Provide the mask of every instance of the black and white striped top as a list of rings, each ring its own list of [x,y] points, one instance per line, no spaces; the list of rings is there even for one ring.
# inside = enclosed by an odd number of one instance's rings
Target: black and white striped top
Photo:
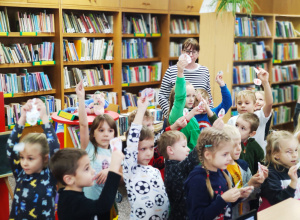
[[[175,84],[176,79],[177,75],[177,65],[173,65],[168,68],[162,80],[161,87],[159,91],[159,97],[158,101],[163,112],[166,118],[167,116],[168,118],[169,104],[169,97],[171,90]],[[208,68],[204,66],[202,66],[198,64],[198,68],[192,70],[186,69],[184,69],[184,74],[186,81],[189,81],[195,88],[196,89],[201,88],[206,90],[209,94],[211,102],[210,105],[212,109],[213,106],[210,83],[210,76]]]

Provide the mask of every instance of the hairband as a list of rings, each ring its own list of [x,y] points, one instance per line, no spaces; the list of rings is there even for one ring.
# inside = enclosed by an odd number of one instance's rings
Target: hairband
[[[206,148],[212,147],[212,145],[205,145],[205,149]]]

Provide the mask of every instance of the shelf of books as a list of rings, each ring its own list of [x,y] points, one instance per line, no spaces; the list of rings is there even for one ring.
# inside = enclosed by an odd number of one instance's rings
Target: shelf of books
[[[59,26],[58,19],[59,9],[55,8],[49,8],[43,9],[31,7],[8,7],[0,6],[0,12],[1,16],[0,23],[0,91],[2,91],[4,96],[5,121],[6,129],[12,129],[20,117],[21,107],[29,98],[39,98],[45,103],[47,112],[50,118],[50,114],[61,109],[61,91],[59,86],[61,81],[60,77],[59,33]],[[38,125],[30,131],[39,130]]]

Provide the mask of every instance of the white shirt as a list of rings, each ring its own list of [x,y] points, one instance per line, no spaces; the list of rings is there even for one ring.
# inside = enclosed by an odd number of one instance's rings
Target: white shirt
[[[128,199],[131,206],[131,210],[130,219],[140,219],[144,220],[153,219],[157,219],[166,220],[168,217],[168,213],[169,201],[165,189],[163,181],[160,174],[159,170],[150,166],[139,165],[137,161],[138,151],[138,146],[140,134],[143,125],[139,125],[132,123],[130,129],[129,134],[127,138],[127,147],[125,150],[125,157],[123,167],[123,176],[127,191],[128,195]]]
[[[264,151],[265,155],[266,153],[266,146],[267,144],[265,140],[264,141],[265,133],[266,123],[267,123],[272,114],[272,110],[267,118],[265,115],[263,111],[263,107],[262,109],[254,112],[258,117],[259,119],[259,126],[254,137],[253,137],[258,143]],[[228,124],[235,126],[236,125],[236,121],[238,117],[238,115],[230,118],[227,123]]]

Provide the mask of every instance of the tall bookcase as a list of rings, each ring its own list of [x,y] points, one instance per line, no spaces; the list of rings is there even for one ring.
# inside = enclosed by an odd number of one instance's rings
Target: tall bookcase
[[[200,18],[199,11],[202,1],[190,0],[186,1],[172,0],[143,0],[139,1],[129,0],[56,0],[52,1],[40,0],[0,0],[1,5],[0,9],[7,8],[12,33],[11,31],[7,36],[0,36],[0,42],[6,45],[13,43],[37,43],[45,41],[50,41],[55,43],[54,56],[55,64],[49,65],[34,66],[30,63],[10,64],[6,64],[0,65],[1,73],[19,73],[21,69],[26,68],[29,72],[42,71],[48,75],[53,89],[50,91],[44,91],[29,93],[17,93],[12,97],[5,97],[5,104],[16,102],[19,103],[41,95],[53,95],[62,101],[62,108],[64,108],[64,95],[75,94],[75,88],[65,89],[64,82],[64,68],[85,68],[98,66],[104,64],[110,64],[113,69],[113,81],[112,85],[85,87],[86,93],[91,94],[98,90],[117,93],[117,102],[121,110],[122,102],[122,90],[131,93],[136,94],[145,87],[159,88],[162,81],[122,84],[122,66],[127,65],[131,66],[142,65],[149,65],[153,62],[161,62],[162,66],[161,79],[169,66],[170,61],[176,62],[178,57],[169,57],[170,41],[181,42],[185,39],[191,37],[195,38],[199,41],[199,34],[170,34],[170,20],[173,18],[188,18],[197,19],[200,23]],[[114,45],[114,53],[113,60],[102,60],[82,61],[66,62],[63,58],[64,50],[63,41],[66,40],[70,41],[79,39],[84,37],[99,39],[112,40]],[[87,13],[99,13],[103,12],[107,15],[113,15],[113,33],[108,34],[96,33],[63,33],[63,12],[78,14]],[[16,15],[17,11],[26,12],[40,12],[44,10],[54,14],[55,29],[55,33],[38,33],[37,36],[20,36],[20,32],[17,32],[16,21]],[[122,18],[123,13],[130,14],[150,14],[157,17],[161,34],[161,36],[152,36],[149,34],[142,36],[122,33]],[[153,44],[153,58],[135,59],[122,59],[122,40],[132,38],[145,38]],[[40,131],[40,126],[26,128],[27,132],[36,131]]]
[[[237,84],[233,84],[233,66],[238,65],[250,65],[266,63],[270,76],[270,83],[272,88],[278,85],[281,87],[288,86],[292,84],[299,85],[300,79],[295,79],[291,81],[272,82],[272,68],[276,65],[296,64],[299,70],[300,59],[299,58],[291,60],[283,60],[277,61],[273,56],[273,59],[254,60],[236,61],[233,58],[233,53],[234,43],[239,41],[254,42],[263,40],[273,54],[274,48],[274,43],[279,42],[296,42],[297,45],[300,42],[299,37],[287,38],[276,38],[276,20],[285,21],[291,21],[296,29],[299,29],[300,15],[282,15],[266,13],[253,13],[252,17],[264,17],[266,20],[270,29],[271,35],[270,37],[235,37],[234,27],[235,23],[235,19],[230,11],[216,17],[216,13],[204,14],[201,15],[200,32],[201,33],[200,44],[201,49],[200,54],[200,58],[201,64],[207,66],[210,70],[214,102],[215,103],[220,103],[221,101],[220,90],[214,81],[215,75],[219,70],[223,70],[224,74],[224,79],[227,85],[230,90],[238,86],[245,86],[254,85],[253,82]],[[273,109],[282,106],[286,106],[290,108],[291,118],[292,118],[294,111],[296,100],[286,102],[282,102],[273,104]],[[293,130],[293,125],[291,120],[289,122],[277,124],[272,127],[274,129],[280,129]],[[241,13],[235,16],[248,16],[245,14]],[[226,114],[225,120],[229,119],[230,114]],[[235,110],[234,106],[231,110]]]

